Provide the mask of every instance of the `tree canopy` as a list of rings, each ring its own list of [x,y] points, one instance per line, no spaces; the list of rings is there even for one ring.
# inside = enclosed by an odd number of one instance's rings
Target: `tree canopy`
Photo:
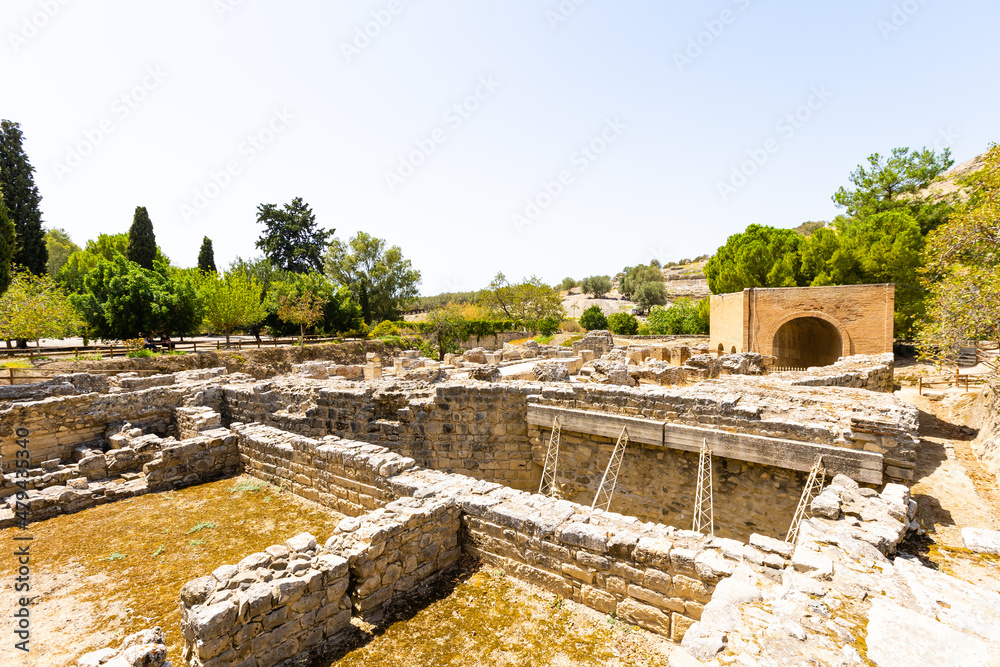
[[[259,204],[257,214],[257,222],[266,228],[256,243],[256,247],[261,250],[276,268],[297,273],[323,270],[323,254],[335,230],[325,231],[317,226],[315,216],[309,206],[300,198],[294,198],[290,204],[285,204],[280,208],[273,204]]]
[[[608,276],[591,276],[583,280],[581,284],[581,288],[584,293],[590,294],[595,298],[599,299],[604,297],[612,288],[612,282]]]
[[[542,321],[555,319],[557,324],[566,316],[559,293],[550,286],[545,284],[538,278],[533,276],[518,283],[510,283],[503,273],[498,273],[487,289],[481,292],[479,305],[496,318],[513,320],[538,332]]]
[[[751,224],[744,232],[730,236],[727,241],[706,264],[705,271],[709,287],[714,294],[738,292],[751,287],[786,287],[800,284],[800,261],[799,250],[804,238],[792,230]]]
[[[62,338],[75,332],[80,327],[80,320],[67,295],[50,276],[33,274],[25,270],[15,272],[7,291],[0,297],[0,339],[12,340],[19,339],[38,341],[42,338]]]
[[[335,238],[330,244],[324,260],[326,275],[349,288],[362,309],[366,325],[385,320],[398,320],[407,303],[418,296],[417,288],[421,280],[420,272],[413,269],[411,261],[403,257],[401,249],[397,246],[387,247],[387,241],[359,231],[347,244]]]
[[[0,191],[0,296],[6,291],[10,283],[12,268],[12,262],[16,249],[16,235],[14,223],[4,202],[2,191]]]
[[[45,240],[48,253],[47,270],[48,275],[56,277],[60,269],[65,265],[68,260],[70,255],[81,250],[79,246],[73,242],[65,230],[56,228],[47,230],[45,234]]]
[[[969,199],[947,222],[929,235],[926,252],[927,261],[922,278],[930,291],[927,322],[920,331],[919,338],[922,354],[940,360],[957,358],[960,347],[968,340],[1000,340],[1000,145],[993,144],[985,155],[983,168],[968,176],[963,183],[968,189]]]
[[[39,276],[46,272],[47,252],[42,225],[40,206],[41,197],[34,181],[34,168],[30,163],[23,148],[23,135],[18,123],[3,119],[0,123],[0,187],[16,232],[16,248],[12,262]]]
[[[911,214],[921,225],[922,232],[926,233],[943,222],[952,209],[951,204],[945,201],[935,203],[919,197],[918,193],[954,164],[950,151],[947,147],[939,154],[926,148],[919,151],[906,148],[895,148],[887,158],[877,153],[870,155],[866,165],[858,165],[849,178],[854,188],[841,187],[832,197],[837,206],[846,208],[848,217],[864,217],[896,209],[909,208]]]
[[[213,245],[211,239],[205,235],[199,251],[198,260],[198,270],[205,272],[217,272],[217,268],[215,262]]]
[[[228,346],[232,332],[246,329],[264,320],[268,313],[263,300],[263,286],[253,276],[237,271],[232,271],[222,276],[212,273],[202,274],[200,292],[203,300],[205,322],[216,331],[224,334]]]
[[[152,270],[156,256],[157,248],[152,223],[145,207],[140,206],[135,209],[133,222],[129,231],[126,252],[126,258],[147,270]]]

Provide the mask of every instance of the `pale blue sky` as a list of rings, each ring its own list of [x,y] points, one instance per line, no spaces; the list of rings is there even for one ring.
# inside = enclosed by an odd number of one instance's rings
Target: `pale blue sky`
[[[46,226],[65,228],[79,245],[99,233],[126,231],[136,204],[148,207],[160,245],[177,265],[193,266],[203,234],[213,239],[219,265],[256,254],[255,206],[304,197],[321,223],[345,239],[360,229],[398,244],[423,274],[422,293],[482,288],[498,270],[515,279],[535,273],[548,281],[619,271],[624,265],[707,254],[750,222],[788,227],[837,214],[829,197],[867,155],[901,146],[951,147],[957,162],[972,158],[998,139],[1000,49],[995,48],[1000,6],[983,0],[908,0],[655,2],[651,0],[393,0],[355,1],[173,0],[159,3],[116,0],[5,0],[0,18],[1,117],[20,121],[37,175]]]

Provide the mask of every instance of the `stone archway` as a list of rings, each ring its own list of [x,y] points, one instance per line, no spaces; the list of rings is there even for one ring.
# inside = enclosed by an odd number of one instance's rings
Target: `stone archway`
[[[779,367],[804,368],[815,366],[826,366],[835,363],[844,354],[845,342],[838,328],[827,318],[807,315],[788,319],[778,326],[771,341],[771,355],[776,358],[775,365]]]

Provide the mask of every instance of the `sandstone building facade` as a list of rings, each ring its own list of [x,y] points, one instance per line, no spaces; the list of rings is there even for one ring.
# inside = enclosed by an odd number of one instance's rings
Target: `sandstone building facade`
[[[775,365],[781,367],[803,368],[834,364],[839,358],[858,354],[871,355],[892,352],[895,285],[891,284],[790,288],[750,288],[737,293],[711,296],[711,349],[720,353],[755,352],[776,358]]]

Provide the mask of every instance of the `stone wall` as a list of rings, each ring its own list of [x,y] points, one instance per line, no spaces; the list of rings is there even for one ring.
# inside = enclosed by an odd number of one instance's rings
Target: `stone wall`
[[[713,456],[713,481],[716,535],[745,541],[755,532],[774,537],[785,538],[808,473]],[[692,527],[699,460],[699,453],[631,442],[626,449],[611,506],[615,512],[666,525]],[[555,491],[557,496],[588,506],[592,503],[608,464],[617,439],[564,431],[561,438]],[[539,467],[543,464],[551,431],[543,427],[531,427],[532,457]]]
[[[198,436],[179,442],[172,439],[156,443],[140,451],[127,446],[104,453],[93,451],[72,466],[66,466],[56,475],[39,470],[25,470],[26,476],[22,478],[13,473],[5,475],[4,505],[0,507],[0,528],[41,520],[65,513],[71,513],[102,504],[147,493],[198,484],[237,473],[241,466],[236,436],[226,428],[202,431]],[[17,483],[23,479],[27,490]]]
[[[335,642],[344,636],[351,626],[351,603],[347,593],[350,580],[347,560],[330,553],[320,553],[316,540],[306,533],[292,538],[282,545],[274,545],[259,553],[250,554],[236,565],[223,565],[207,576],[188,582],[181,590],[181,625],[185,643],[183,657],[193,667],[217,667],[235,665],[243,667],[271,667],[321,644]]]
[[[981,464],[995,476],[998,486],[1000,486],[1000,384],[988,384],[975,402],[969,422],[970,426],[979,430],[972,446]]]
[[[825,386],[854,388],[883,393],[892,393],[894,382],[894,354],[887,353],[873,356],[860,355],[843,358],[833,365],[823,367],[811,368],[805,371],[798,371],[773,374],[772,378],[786,381],[793,386]]]
[[[175,409],[188,404],[207,405],[215,410],[218,400],[212,398],[223,381],[241,381],[246,376],[222,376],[226,369],[204,369],[163,376],[171,381],[165,385],[135,390],[115,389],[115,393],[99,393],[90,390],[101,388],[101,380],[85,374],[65,375],[66,384],[71,384],[76,390],[90,392],[55,396],[22,402],[0,403],[0,466],[4,472],[14,468],[16,453],[20,449],[16,442],[17,429],[28,430],[29,452],[33,467],[50,460],[71,460],[73,449],[82,445],[101,449],[109,436],[125,423],[162,436],[173,435]],[[131,378],[144,381],[150,378]]]

